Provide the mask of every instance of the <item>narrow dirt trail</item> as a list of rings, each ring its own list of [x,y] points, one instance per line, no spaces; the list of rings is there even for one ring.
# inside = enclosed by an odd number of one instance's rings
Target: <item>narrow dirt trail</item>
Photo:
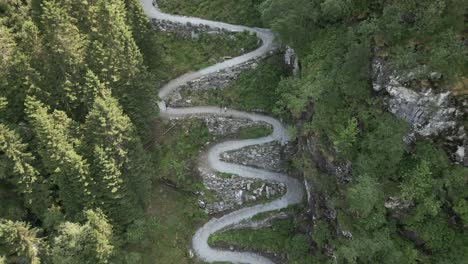
[[[184,24],[188,23],[206,25],[212,28],[219,28],[229,31],[236,32],[247,31],[255,33],[262,41],[262,45],[257,49],[238,57],[216,64],[198,71],[183,75],[171,81],[160,90],[159,95],[162,100],[159,105],[162,116],[168,118],[190,117],[196,115],[209,115],[239,118],[268,123],[273,127],[273,132],[268,136],[256,139],[240,140],[232,140],[212,146],[208,151],[206,164],[213,170],[225,173],[235,174],[243,177],[284,183],[287,189],[286,195],[274,201],[245,208],[235,211],[218,218],[213,218],[197,230],[192,240],[192,245],[195,253],[202,260],[208,262],[257,263],[274,263],[269,259],[255,253],[245,252],[235,252],[211,248],[207,242],[210,235],[228,227],[250,218],[259,213],[281,209],[301,202],[304,194],[303,187],[300,181],[287,175],[269,171],[221,161],[219,157],[221,153],[239,149],[249,146],[262,144],[277,141],[283,144],[289,140],[285,126],[277,119],[264,115],[233,110],[220,111],[220,107],[208,106],[198,107],[176,108],[167,107],[164,101],[171,93],[181,85],[209,74],[241,64],[253,59],[260,58],[276,48],[273,41],[274,37],[271,31],[267,29],[253,28],[206,20],[198,18],[171,15],[163,13],[153,4],[153,0],[139,0],[146,14],[150,19],[154,19]]]

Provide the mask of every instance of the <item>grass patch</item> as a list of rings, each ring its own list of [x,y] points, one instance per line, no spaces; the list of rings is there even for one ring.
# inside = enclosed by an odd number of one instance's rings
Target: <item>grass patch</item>
[[[112,262],[118,264],[152,264],[156,262],[161,263],[200,263],[195,259],[190,257],[188,253],[191,247],[191,239],[197,227],[209,219],[203,209],[199,208],[197,196],[193,195],[194,190],[203,190],[203,186],[195,171],[197,161],[200,150],[211,137],[206,127],[200,119],[184,119],[176,122],[158,121],[153,128],[153,136],[155,140],[153,147],[153,158],[155,174],[152,196],[145,218],[136,221],[128,230],[124,239],[125,249],[118,254]],[[206,195],[215,200],[214,194],[208,191]],[[170,187],[167,182],[177,187]]]
[[[197,263],[197,261],[189,257],[188,252],[191,247],[191,239],[197,227],[208,219],[203,210],[199,208],[195,197],[189,193],[181,192],[161,184],[155,184],[153,190],[153,195],[151,205],[148,210],[146,220],[135,223],[127,233],[127,240],[129,244],[127,251],[123,253],[122,260],[112,263],[140,263],[144,264],[163,263]]]
[[[153,38],[154,45],[159,46],[158,59],[154,67],[152,67],[158,76],[158,79],[164,82],[179,76],[185,73],[203,68],[224,60],[225,57],[235,57],[245,53],[258,47],[258,41],[256,36],[247,32],[233,33],[218,35],[202,34],[196,39],[185,39],[171,33],[156,32]]]
[[[236,230],[219,233],[210,236],[208,243],[212,246],[226,245],[227,244],[242,248],[246,248],[258,251],[278,254],[288,261],[288,263],[311,263],[311,255],[309,255],[309,243],[305,235],[297,233],[295,224],[292,219],[284,219],[280,220],[274,220],[272,223],[272,227],[258,230]]]
[[[276,106],[276,102],[280,100],[280,95],[277,90],[278,85],[282,78],[286,76],[286,70],[283,62],[281,56],[277,55],[269,58],[262,62],[257,68],[248,70],[241,73],[238,79],[224,89],[217,89],[205,91],[197,91],[195,92],[188,90],[181,91],[184,98],[190,98],[195,105],[224,105],[247,111],[263,111],[273,113]]]
[[[242,139],[247,139],[264,137],[270,135],[272,132],[272,128],[268,126],[260,125],[253,125],[255,126],[246,127],[239,130],[239,138]]]
[[[193,176],[196,175],[195,169],[200,150],[211,138],[207,128],[201,120],[195,119],[184,119],[175,123],[165,122],[158,130],[157,142],[158,154],[154,157],[155,163],[155,168],[158,172],[158,176],[160,180],[168,181],[174,184],[179,188],[187,190],[192,190],[196,188],[201,184],[198,179]]]
[[[217,172],[217,176],[221,178],[227,179],[231,179],[234,175],[229,173],[219,172]]]
[[[239,0],[235,1],[229,0],[168,0],[160,2],[159,7],[164,11],[172,14],[185,15],[204,18],[211,20],[222,21],[235,24],[250,26],[263,26],[260,13],[258,7],[264,0]]]
[[[271,216],[277,214],[281,212],[290,213],[294,215],[294,214],[298,214],[302,212],[303,211],[303,207],[298,205],[293,205],[295,206],[289,206],[289,207],[278,210],[265,212],[257,214],[251,218],[254,221],[261,220]]]

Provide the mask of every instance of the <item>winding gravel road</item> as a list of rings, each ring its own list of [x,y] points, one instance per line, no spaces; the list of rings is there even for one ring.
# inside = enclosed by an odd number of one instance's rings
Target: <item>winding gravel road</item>
[[[221,172],[235,174],[242,177],[259,179],[284,183],[287,188],[287,193],[280,198],[271,202],[241,209],[225,215],[219,218],[214,218],[197,230],[192,240],[192,245],[195,253],[202,260],[208,262],[256,263],[265,264],[274,263],[269,259],[257,254],[246,252],[238,252],[219,250],[210,247],[207,242],[210,235],[227,227],[238,223],[243,220],[248,219],[259,213],[281,209],[301,202],[304,194],[303,187],[300,181],[287,175],[240,165],[224,162],[219,159],[220,153],[240,149],[248,146],[268,143],[273,141],[277,141],[283,144],[288,141],[288,136],[284,125],[275,118],[263,115],[233,110],[220,111],[220,107],[198,107],[176,108],[166,107],[164,100],[170,93],[186,82],[197,79],[205,75],[229,68],[260,57],[277,48],[273,42],[274,38],[270,30],[240,26],[219,22],[210,21],[198,18],[171,15],[163,13],[153,4],[153,0],[139,0],[146,14],[151,19],[162,20],[179,23],[203,24],[213,28],[219,28],[234,32],[249,31],[255,33],[262,41],[262,46],[255,50],[238,57],[216,64],[201,70],[183,75],[171,81],[160,90],[159,95],[162,100],[159,104],[161,115],[168,118],[185,117],[196,115],[208,115],[225,116],[269,123],[273,128],[272,135],[255,139],[227,141],[213,146],[208,150],[207,163],[211,169]]]

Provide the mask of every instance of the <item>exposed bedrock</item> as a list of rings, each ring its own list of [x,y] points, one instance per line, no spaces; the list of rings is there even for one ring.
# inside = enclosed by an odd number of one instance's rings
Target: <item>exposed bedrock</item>
[[[299,74],[300,68],[298,55],[296,53],[294,49],[288,46],[287,46],[284,53],[284,61],[287,68],[292,75],[295,76],[298,74]]]
[[[411,129],[407,139],[410,143],[416,137],[428,137],[440,142],[445,146],[454,161],[468,166],[468,157],[465,152],[468,145],[468,140],[466,129],[463,124],[463,120],[467,120],[468,116],[468,101],[461,102],[455,98],[450,91],[442,92],[434,92],[433,86],[442,78],[441,74],[436,72],[431,72],[425,76],[426,80],[422,82],[416,82],[416,76],[420,77],[421,73],[415,71],[409,72],[405,75],[397,75],[394,71],[390,70],[388,63],[382,57],[375,57],[372,64],[373,89],[384,96],[388,111],[407,121]]]

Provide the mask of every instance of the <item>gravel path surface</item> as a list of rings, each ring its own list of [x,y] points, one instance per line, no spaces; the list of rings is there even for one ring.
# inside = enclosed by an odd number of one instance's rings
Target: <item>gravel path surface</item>
[[[244,177],[285,183],[288,192],[280,198],[271,202],[241,209],[225,215],[219,218],[213,218],[198,230],[193,237],[192,244],[194,251],[201,260],[208,262],[257,263],[273,263],[271,260],[255,253],[227,251],[211,248],[207,242],[210,235],[227,227],[234,225],[259,213],[281,209],[301,202],[304,194],[303,187],[300,181],[287,175],[226,162],[220,161],[220,153],[240,149],[244,147],[277,141],[283,144],[289,140],[285,126],[277,119],[264,115],[228,109],[226,110],[211,106],[201,107],[175,108],[166,107],[164,100],[170,93],[186,82],[197,79],[202,76],[235,66],[253,59],[259,58],[276,49],[273,33],[269,29],[252,28],[190,17],[172,15],[163,13],[153,4],[153,0],[139,0],[146,14],[151,19],[163,20],[180,23],[202,24],[214,28],[220,28],[232,32],[249,31],[255,33],[262,41],[262,46],[255,50],[238,57],[216,64],[198,71],[185,74],[171,81],[160,90],[159,95],[162,100],[159,104],[162,116],[169,118],[189,117],[196,115],[212,115],[247,119],[269,123],[273,128],[272,134],[262,138],[243,140],[232,140],[215,145],[208,150],[207,160],[206,164],[212,169],[221,172],[234,174]]]

